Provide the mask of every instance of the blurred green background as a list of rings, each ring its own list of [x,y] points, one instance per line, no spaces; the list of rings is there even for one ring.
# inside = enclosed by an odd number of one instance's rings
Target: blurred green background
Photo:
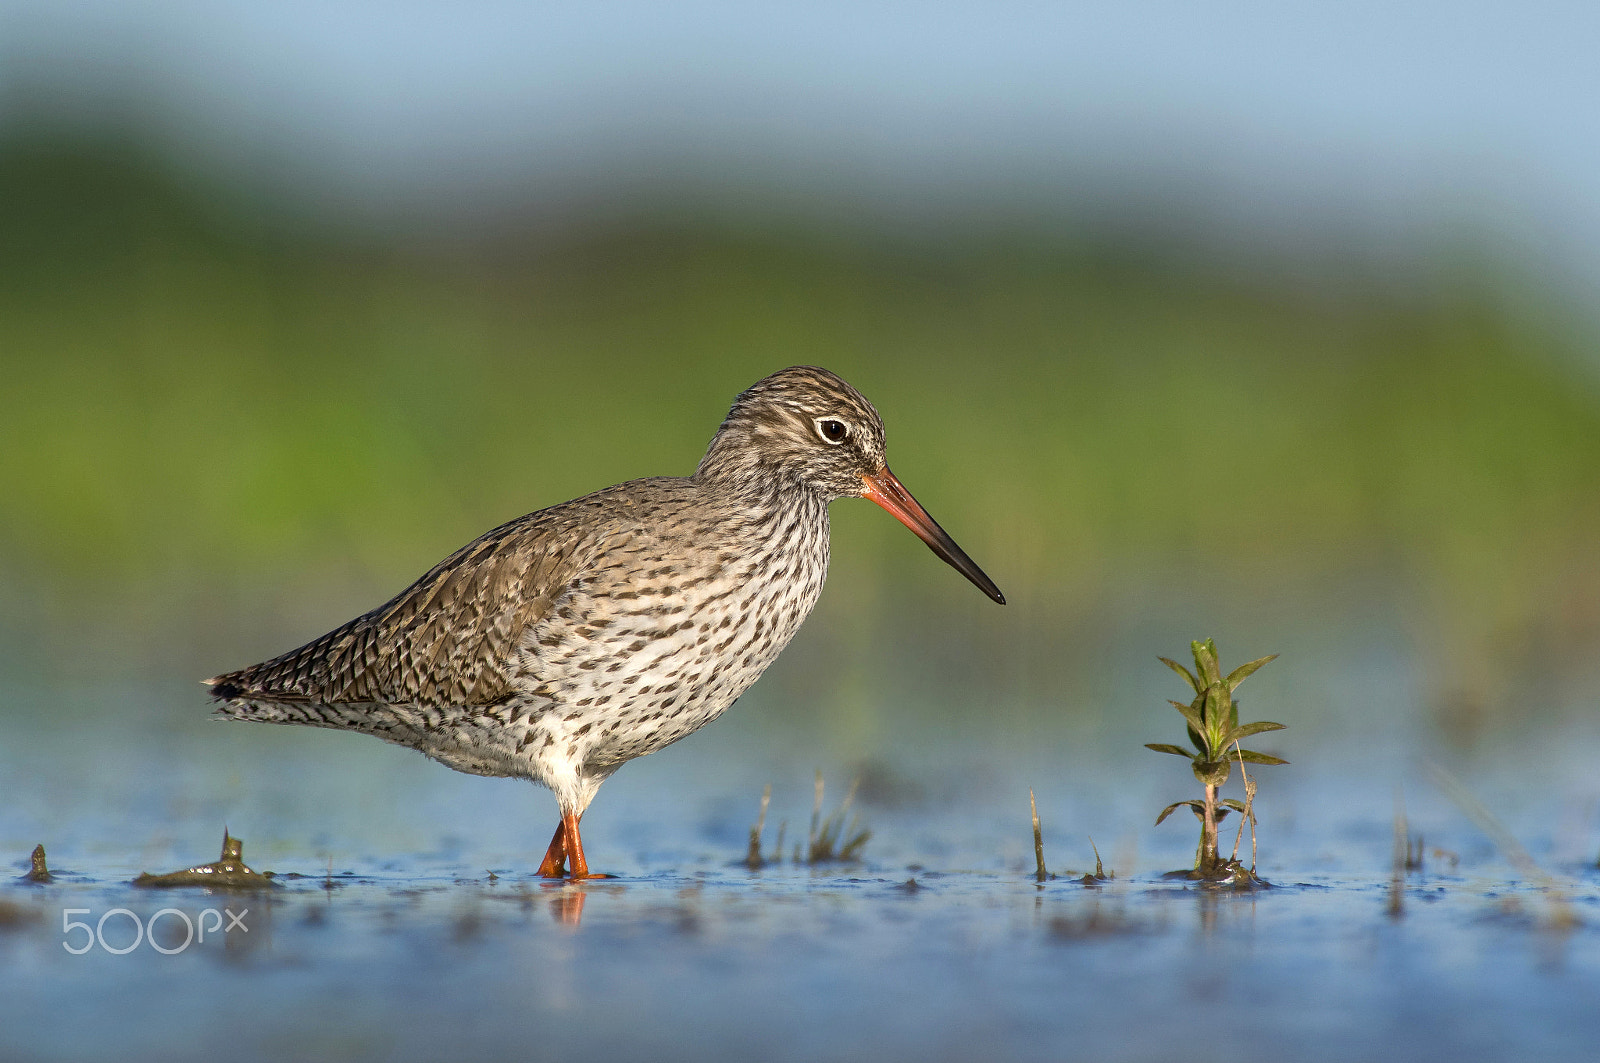
[[[1409,245],[1398,259],[1360,253],[1350,232],[1241,247],[1225,222],[1201,230],[1140,196],[1083,199],[1039,185],[905,224],[852,199],[848,173],[795,209],[777,179],[728,185],[629,171],[630,189],[536,209],[537,187],[419,222],[392,204],[353,221],[260,169],[216,162],[202,131],[179,136],[143,111],[88,124],[40,92],[13,96],[0,129],[0,663],[17,682],[72,683],[103,675],[185,682],[277,653],[384,599],[453,548],[507,518],[634,476],[688,473],[736,392],[788,364],[824,364],[857,385],[884,414],[895,471],[1004,589],[1011,604],[996,610],[873,506],[836,505],[834,567],[823,606],[769,686],[808,705],[847,746],[876,734],[889,702],[937,717],[981,705],[986,727],[1008,734],[1046,717],[1119,715],[1162,680],[1154,654],[1181,655],[1189,637],[1216,636],[1227,660],[1281,651],[1300,662],[1268,693],[1302,706],[1272,718],[1360,718],[1396,697],[1432,739],[1473,746],[1524,722],[1588,713],[1600,616],[1600,392],[1582,281],[1554,279],[1488,238]],[[1404,695],[1373,693],[1374,675],[1407,677]]]

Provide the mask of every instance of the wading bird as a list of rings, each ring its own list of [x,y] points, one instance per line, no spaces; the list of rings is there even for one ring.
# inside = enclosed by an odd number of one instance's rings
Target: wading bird
[[[390,601],[287,654],[207,681],[225,718],[354,730],[413,748],[461,772],[530,779],[553,790],[562,816],[539,870],[548,877],[590,878],[578,824],[601,783],[628,761],[676,742],[719,716],[757,679],[788,643],[819,598],[829,560],[829,502],[842,497],[866,497],[885,508],[998,604],[1005,601],[998,588],[921,507],[886,466],[883,423],[872,405],[844,380],[821,368],[796,366],[764,378],[737,397],[693,476],[638,479],[512,520],[450,555]]]

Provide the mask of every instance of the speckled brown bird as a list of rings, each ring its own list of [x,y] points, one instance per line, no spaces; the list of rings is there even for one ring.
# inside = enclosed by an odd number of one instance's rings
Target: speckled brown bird
[[[895,516],[998,604],[1005,600],[997,587],[908,493],[886,466],[883,425],[873,406],[844,380],[818,367],[794,367],[770,375],[738,396],[693,475],[635,480],[512,520],[453,553],[390,601],[296,650],[207,681],[225,718],[356,730],[416,749],[460,772],[531,779],[553,790],[562,816],[539,871],[549,877],[590,878],[578,822],[602,782],[628,761],[663,748],[717,718],[756,680],[792,638],[820,595],[829,560],[829,502],[845,496],[868,497]]]

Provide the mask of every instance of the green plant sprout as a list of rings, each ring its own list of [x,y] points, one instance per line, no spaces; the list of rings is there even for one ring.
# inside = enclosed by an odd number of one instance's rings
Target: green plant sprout
[[[1284,724],[1263,721],[1241,725],[1238,721],[1238,704],[1233,692],[1247,678],[1278,655],[1274,654],[1246,663],[1223,677],[1213,639],[1191,642],[1196,671],[1192,673],[1182,665],[1165,657],[1158,658],[1187,681],[1196,695],[1191,703],[1170,702],[1186,720],[1188,737],[1195,751],[1173,744],[1147,743],[1147,749],[1189,758],[1194,775],[1204,786],[1204,800],[1181,800],[1166,807],[1155,822],[1158,826],[1176,809],[1187,805],[1201,822],[1201,836],[1194,869],[1185,875],[1209,881],[1248,883],[1255,881],[1254,868],[1247,870],[1237,863],[1237,843],[1234,856],[1224,860],[1218,854],[1218,826],[1230,811],[1238,812],[1254,825],[1252,802],[1218,798],[1220,789],[1229,780],[1232,762],[1255,764],[1287,764],[1282,758],[1242,748],[1241,740],[1260,733],[1284,729]]]

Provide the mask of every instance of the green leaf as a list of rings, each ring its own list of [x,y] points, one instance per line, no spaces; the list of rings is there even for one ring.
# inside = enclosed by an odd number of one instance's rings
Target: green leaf
[[[1179,746],[1170,744],[1160,743],[1147,743],[1146,748],[1159,752],[1171,754],[1192,759],[1192,754],[1188,751]]]
[[[1286,725],[1266,721],[1262,721],[1235,727],[1227,736],[1227,742],[1231,744],[1247,737],[1266,732],[1285,729]]]
[[[1245,679],[1263,666],[1276,658],[1279,654],[1272,654],[1240,666],[1227,676],[1226,682],[1231,692]]]
[[[1188,736],[1198,753],[1204,756],[1209,756],[1210,752],[1205,739],[1201,733],[1191,727],[1188,731]]]
[[[1184,666],[1171,659],[1158,656],[1158,659],[1182,676],[1198,694],[1202,689],[1200,683]]]
[[[1286,760],[1273,756],[1249,750],[1241,750],[1234,753],[1234,759],[1252,763],[1271,765],[1282,765],[1290,763]]]
[[[1244,804],[1234,799],[1225,799],[1221,802],[1228,807],[1242,814],[1246,812],[1246,808]]]
[[[1221,681],[1216,650],[1213,641],[1209,638],[1203,642],[1195,641],[1190,644],[1198,674],[1207,687]]]
[[[1202,711],[1205,721],[1203,731],[1211,745],[1211,753],[1219,756],[1224,745],[1223,738],[1231,725],[1228,721],[1232,712],[1231,697],[1220,682],[1208,688],[1205,697],[1205,703]]]
[[[1169,700],[1169,704],[1173,705],[1184,717],[1188,722],[1191,729],[1196,731],[1203,730],[1204,722],[1201,709],[1191,704],[1186,704],[1175,701]]]
[[[1155,825],[1159,825],[1175,810],[1180,807],[1188,806],[1199,815],[1203,815],[1203,803],[1193,800],[1177,801],[1166,807],[1158,817]]]

